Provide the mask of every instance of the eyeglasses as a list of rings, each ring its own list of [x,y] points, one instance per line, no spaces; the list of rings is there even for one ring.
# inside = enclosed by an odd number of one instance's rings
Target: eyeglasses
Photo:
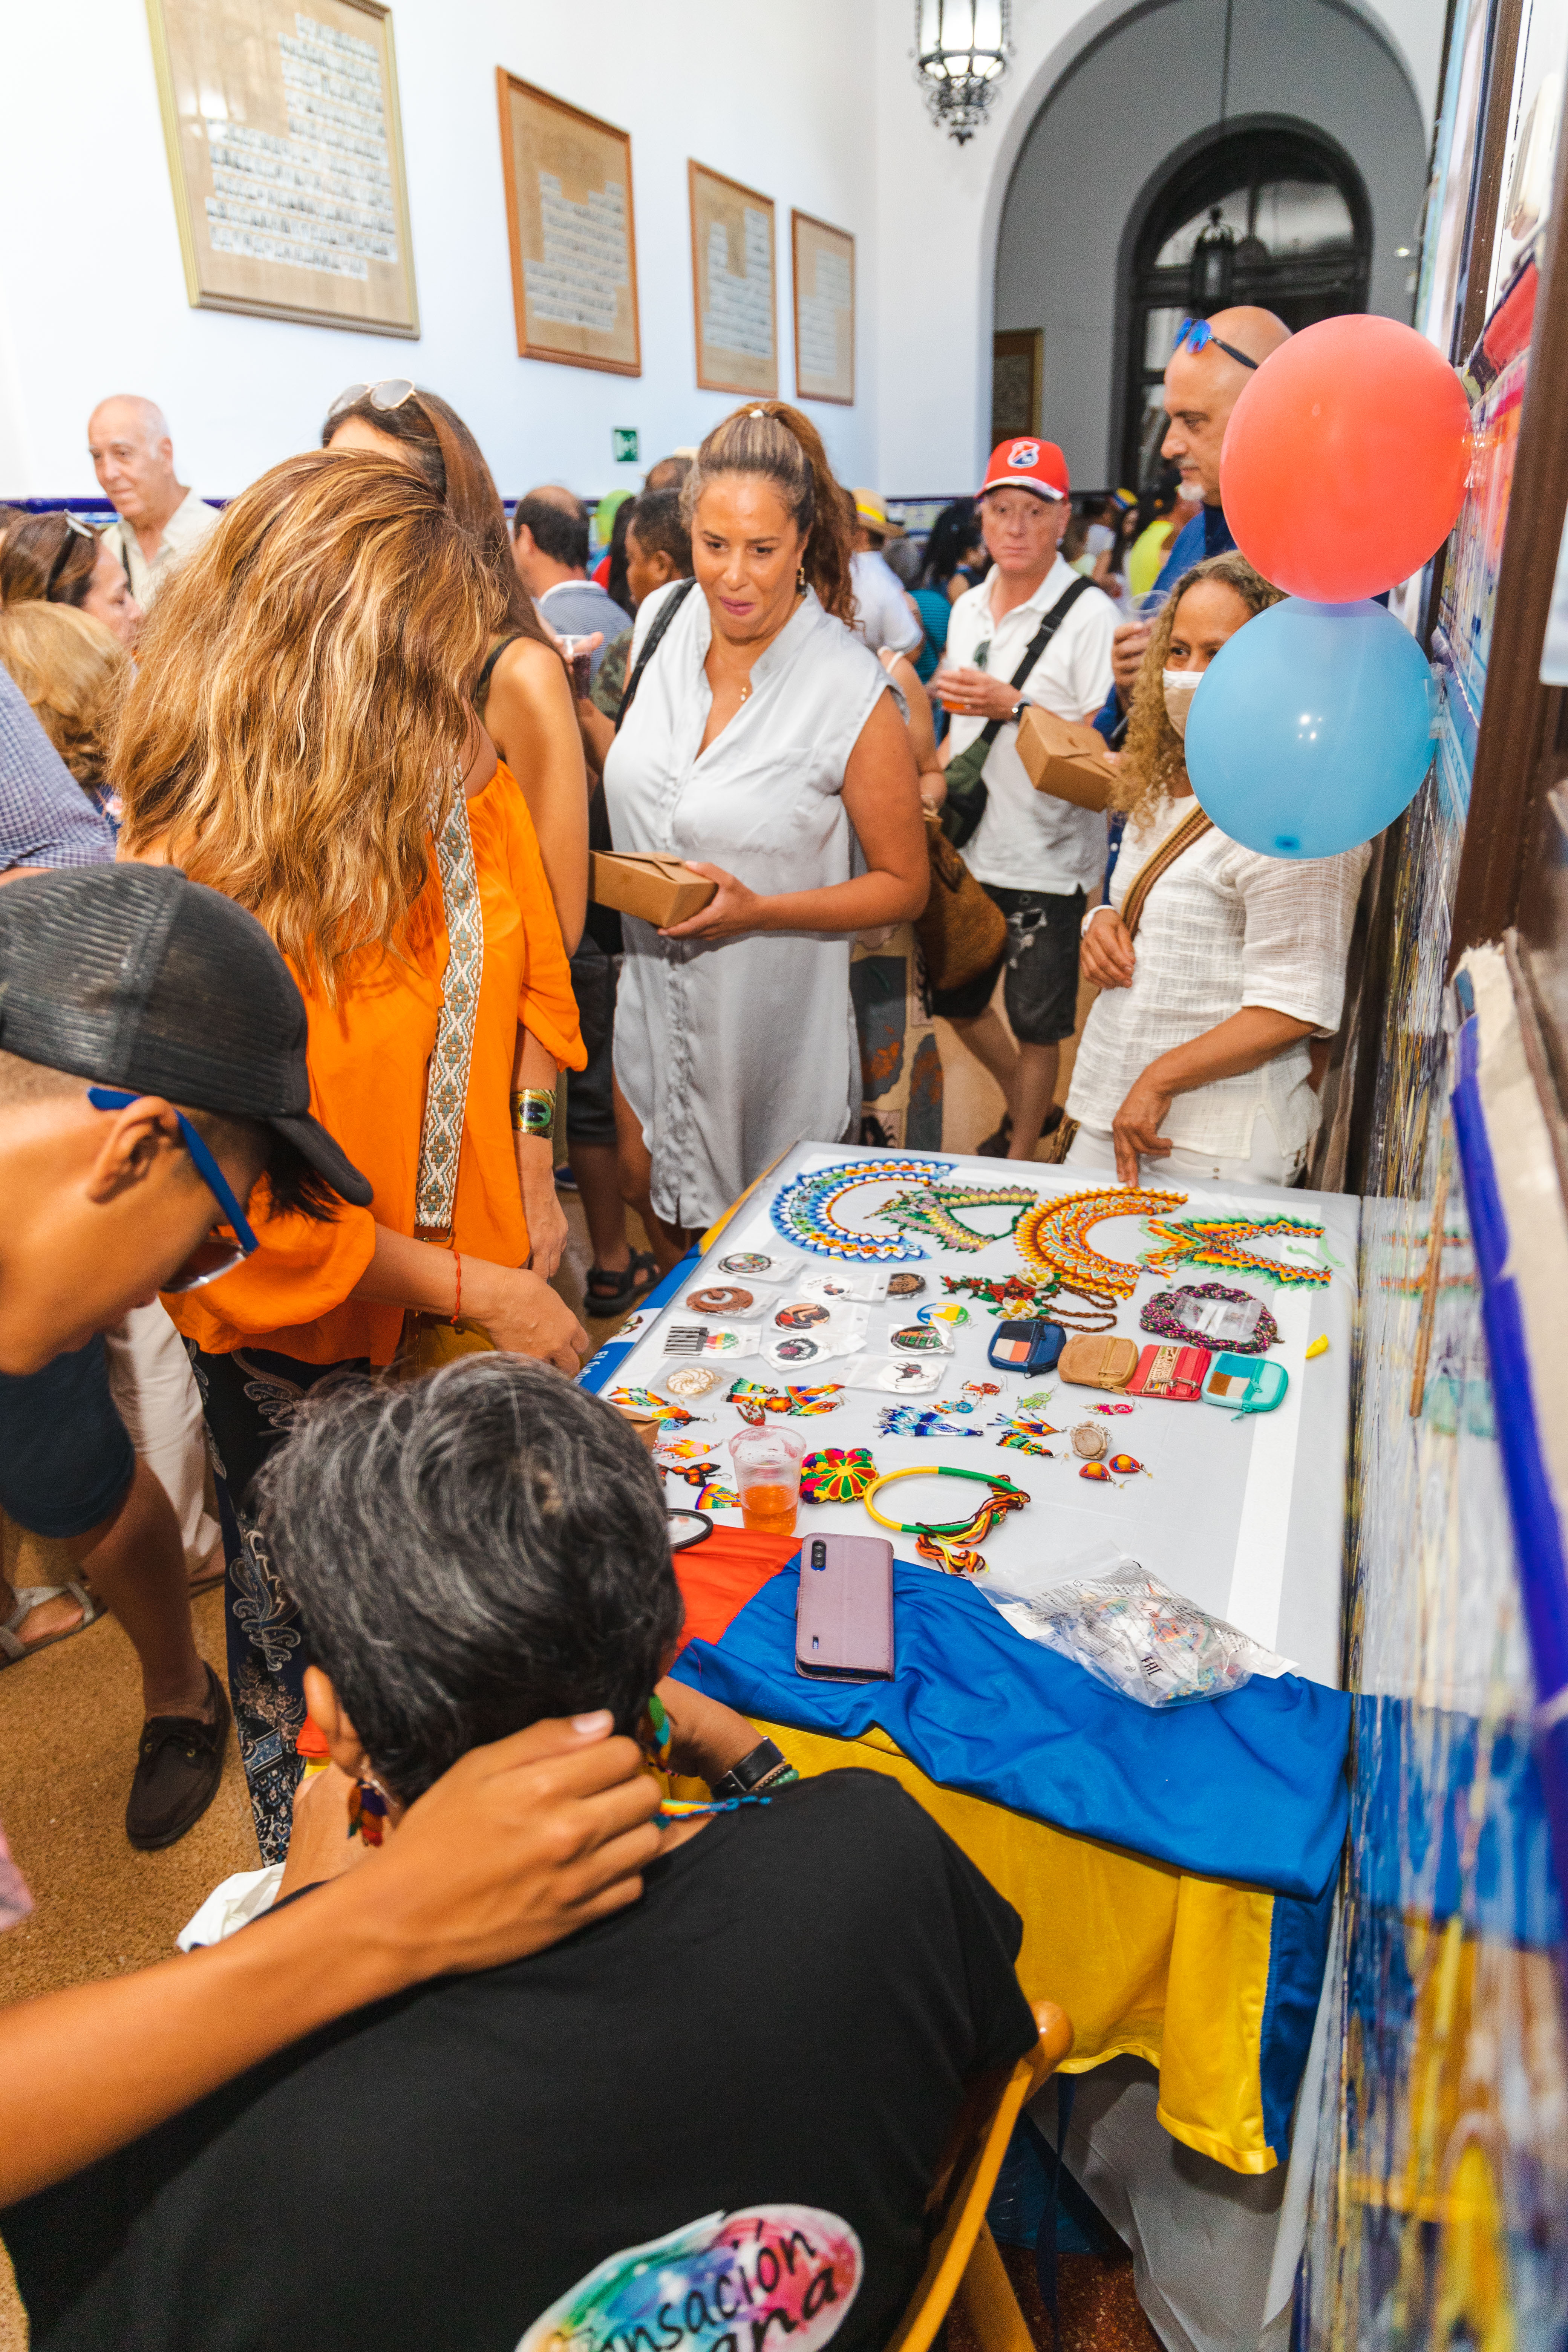
[[[1195,356],[1211,343],[1249,371],[1257,371],[1258,362],[1232,344],[1215,335],[1206,320],[1189,318],[1184,321],[1177,333],[1173,351],[1173,356],[1185,348]]]
[[[368,399],[371,407],[384,413],[395,410],[415,395],[416,388],[412,379],[392,378],[371,383],[360,382],[344,388],[331,404],[327,413],[327,421],[329,425],[347,410]]]
[[[232,1270],[258,1248],[258,1241],[210,1150],[193,1125],[176,1109],[174,1113],[183,1139],[199,1175],[216,1199],[237,1239],[230,1243],[213,1232],[191,1253],[175,1272],[159,1286],[164,1292],[180,1293],[202,1286]],[[94,1108],[102,1110],[124,1108],[142,1097],[134,1092],[95,1086],[88,1087],[88,1098]]]
[[[46,601],[50,599],[73,550],[73,537],[88,540],[96,549],[99,539],[97,530],[68,509],[59,509],[58,518],[67,528],[62,535],[59,548],[47,577],[45,594]]]

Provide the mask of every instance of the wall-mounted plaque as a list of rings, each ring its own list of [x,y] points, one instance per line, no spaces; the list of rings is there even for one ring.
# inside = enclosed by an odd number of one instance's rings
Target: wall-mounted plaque
[[[419,335],[390,10],[372,0],[148,0],[148,15],[189,299],[196,306],[408,337]]]
[[[853,236],[796,211],[791,211],[792,232],[795,385],[797,397],[852,405],[855,398],[855,243]]]
[[[694,286],[697,382],[700,388],[777,398],[778,387],[773,201],[693,162],[688,162]]]
[[[498,68],[497,77],[519,355],[626,374],[641,373],[630,136]]]

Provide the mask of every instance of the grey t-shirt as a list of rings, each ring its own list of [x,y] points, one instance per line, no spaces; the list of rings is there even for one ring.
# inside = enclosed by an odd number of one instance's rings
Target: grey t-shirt
[[[633,626],[631,616],[595,583],[587,579],[557,583],[536,600],[537,610],[556,634],[580,636],[600,632],[605,642],[591,655],[590,674],[595,677],[608,645]]]

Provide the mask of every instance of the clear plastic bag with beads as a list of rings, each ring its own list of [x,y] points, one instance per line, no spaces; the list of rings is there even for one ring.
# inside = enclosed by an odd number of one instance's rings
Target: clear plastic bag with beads
[[[1257,1673],[1271,1678],[1296,1670],[1293,1664],[1179,1595],[1128,1556],[1120,1553],[1107,1572],[1041,1584],[1026,1570],[982,1580],[979,1586],[1017,1632],[1070,1659],[1105,1686],[1152,1708],[1219,1697],[1242,1687]]]

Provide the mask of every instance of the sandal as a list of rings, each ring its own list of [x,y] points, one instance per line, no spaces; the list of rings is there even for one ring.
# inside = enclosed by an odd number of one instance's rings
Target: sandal
[[[102,1604],[78,1580],[64,1585],[16,1588],[16,1605],[9,1616],[0,1622],[0,1668],[19,1663],[84,1630],[104,1613]],[[34,1609],[62,1594],[76,1600],[84,1612],[79,1623],[30,1643],[21,1641],[18,1630]]]
[[[652,1253],[632,1250],[626,1269],[617,1271],[594,1267],[589,1268],[584,1293],[585,1311],[596,1321],[627,1314],[647,1294],[658,1280],[657,1264]]]

